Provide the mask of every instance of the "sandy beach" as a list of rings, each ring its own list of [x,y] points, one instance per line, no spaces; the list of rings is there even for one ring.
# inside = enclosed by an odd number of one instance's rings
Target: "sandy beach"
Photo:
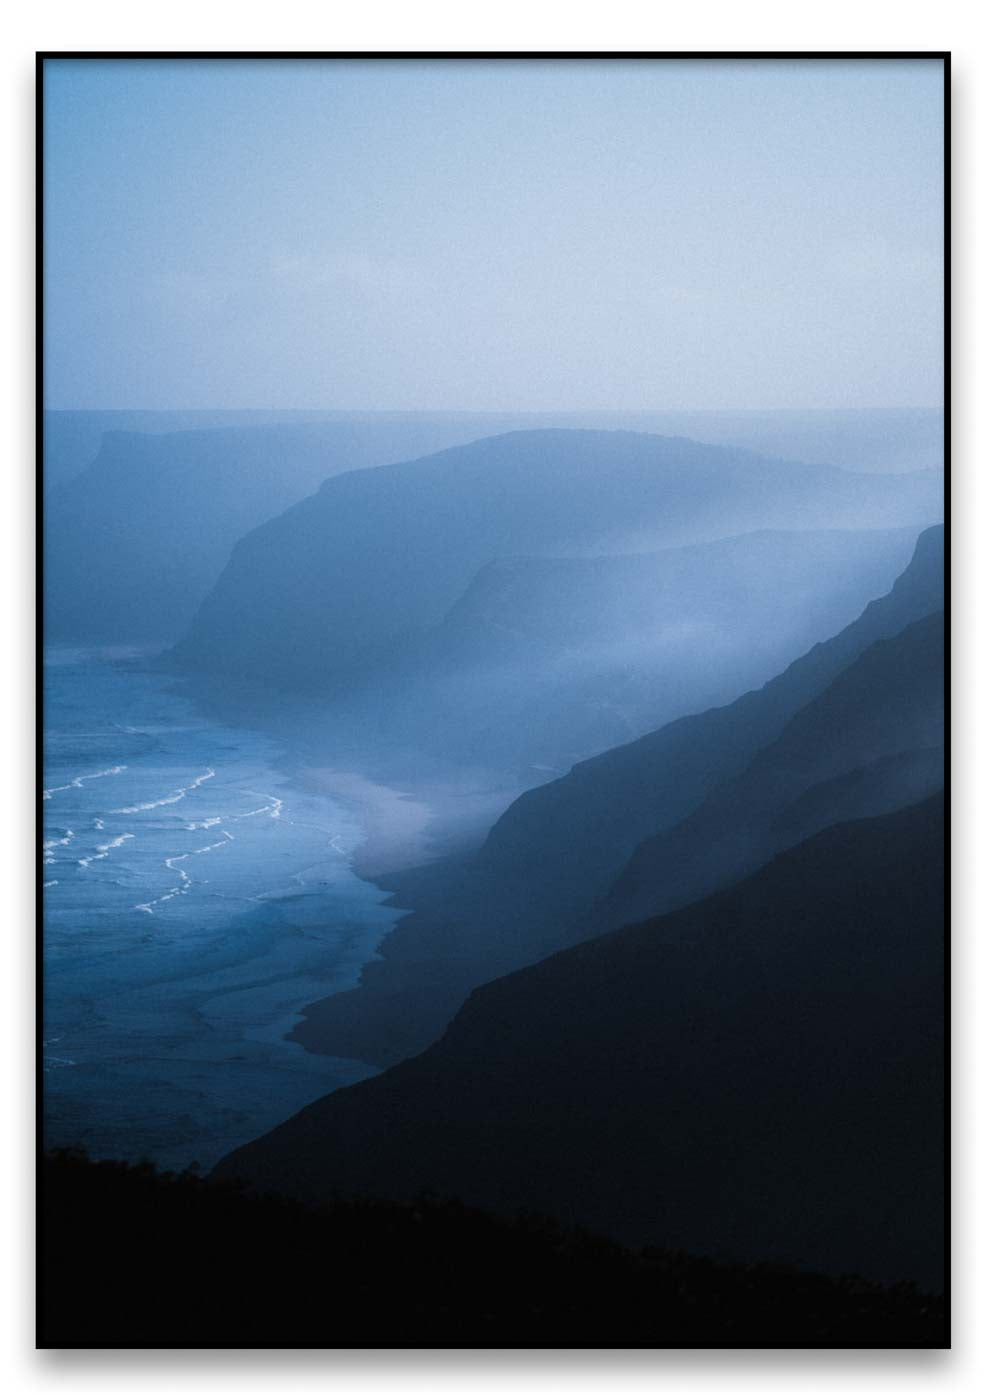
[[[498,775],[481,772],[449,774],[427,785],[403,783],[400,778],[387,782],[376,781],[356,771],[317,764],[293,768],[293,779],[306,789],[356,808],[367,837],[353,855],[353,868],[360,877],[370,881],[480,846],[493,822],[520,793],[520,784],[498,780]]]
[[[431,809],[426,803],[386,785],[374,782],[357,773],[326,767],[306,767],[299,770],[299,777],[310,789],[357,807],[367,836],[354,855],[354,870],[363,878],[374,880],[375,876],[425,863],[435,855],[426,831],[432,819]]]

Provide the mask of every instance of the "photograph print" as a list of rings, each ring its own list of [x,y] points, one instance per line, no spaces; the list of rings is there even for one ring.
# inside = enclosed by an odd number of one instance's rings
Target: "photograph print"
[[[937,53],[711,55],[167,55],[38,55],[39,507],[43,594],[40,620],[38,1346],[46,1348],[942,1348],[946,1346],[944,689],[948,55]]]

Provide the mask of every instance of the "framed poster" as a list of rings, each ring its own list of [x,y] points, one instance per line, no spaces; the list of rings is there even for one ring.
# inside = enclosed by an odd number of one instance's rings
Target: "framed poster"
[[[39,1345],[46,1348],[939,1347],[946,1346],[944,716],[947,54],[57,54],[38,56],[43,767],[39,789]]]

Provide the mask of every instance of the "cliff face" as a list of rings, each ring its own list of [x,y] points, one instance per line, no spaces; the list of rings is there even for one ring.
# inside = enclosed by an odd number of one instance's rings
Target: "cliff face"
[[[593,908],[606,896],[641,843],[682,823],[721,784],[742,774],[760,750],[773,743],[796,714],[821,694],[872,645],[943,608],[943,527],[922,533],[911,562],[889,593],[871,603],[854,623],[812,649],[758,691],[748,692],[730,705],[682,718],[639,740],[575,766],[567,776],[523,794],[495,824],[483,848],[473,858],[397,878],[396,903],[416,911],[401,921],[383,945],[383,959],[367,965],[360,987],[307,1008],[307,1018],[294,1034],[313,1049],[388,1065],[422,1050],[440,1033],[472,987],[571,944],[602,927]],[[780,814],[780,847],[803,836],[838,817],[866,814],[847,790],[845,807],[834,806],[835,793],[807,797],[804,808]],[[881,791],[908,800],[927,791],[941,756],[920,756],[911,772],[883,772]],[[619,910],[609,927],[622,921]]]
[[[747,452],[639,433],[547,430],[504,434],[408,463],[334,477],[313,496],[242,539],[175,654],[176,662],[191,669],[292,687],[332,690],[340,677],[395,656],[413,638],[438,624],[486,563],[510,555],[628,554],[763,529],[920,527],[941,517],[940,476],[934,472],[893,477],[864,475],[761,458]]]
[[[827,636],[829,621],[847,611],[851,622],[867,600],[887,591],[909,563],[916,545],[917,530],[765,530],[639,555],[580,558],[516,558],[496,560],[482,568],[431,636],[429,664],[446,668],[551,662],[558,656],[581,658],[614,652],[614,665],[647,665],[657,672],[675,646],[710,652],[710,668],[715,671],[736,634],[742,631],[767,657],[792,650],[794,635]]]
[[[742,773],[722,784],[683,822],[641,844],[592,921],[601,931],[686,904],[748,873],[795,839],[850,816],[879,814],[924,798],[943,787],[944,697],[944,614],[938,612],[911,625],[894,637],[874,643],[818,696],[795,715],[772,743],[760,750]]]
[[[373,724],[382,745],[399,746],[437,761],[518,774],[518,787],[691,712],[724,702],[770,678],[821,636],[831,635],[856,617],[867,600],[888,589],[910,558],[917,532],[903,531],[765,531],[640,555],[585,558],[518,558],[494,561],[481,569],[439,625],[405,648],[400,662],[382,666],[349,694],[349,722],[336,704],[326,722],[338,740],[347,724],[357,748]]]
[[[332,473],[378,460],[359,435],[337,426],[272,424],[171,432],[109,431],[103,436],[98,454],[87,468],[49,493],[45,510],[46,630],[47,639],[92,642],[171,642],[181,636],[226,563],[231,548],[243,534],[313,491]]]
[[[242,536],[317,490],[324,480],[342,472],[407,459],[515,425],[519,416],[398,414],[290,414],[284,422],[274,413],[120,413],[45,414],[46,629],[49,640],[84,642],[177,642],[226,565],[231,549]]]
[[[917,536],[913,530],[883,531],[764,531],[641,555],[567,559],[499,559],[482,569],[442,622],[426,636],[411,665],[388,686],[387,728],[408,743],[468,763],[484,762],[518,771],[525,782],[527,763],[563,772],[574,762],[634,738],[682,715],[723,703],[770,678],[821,637],[831,635],[855,618],[868,600],[886,591],[909,561]]]
[[[942,1225],[943,801],[938,797],[887,816],[829,827],[730,889],[669,915],[585,943],[474,991],[437,1045],[382,1075],[318,1101],[276,1130],[225,1159],[214,1173],[314,1200],[351,1192],[403,1199],[425,1188],[493,1209],[544,1211],[636,1243],[652,1243],[750,1259],[777,1257],[880,1279],[912,1277],[933,1288],[940,1284]]]

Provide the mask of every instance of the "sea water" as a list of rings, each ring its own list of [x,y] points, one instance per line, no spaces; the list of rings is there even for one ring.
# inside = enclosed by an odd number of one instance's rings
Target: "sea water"
[[[361,969],[398,915],[383,906],[386,894],[355,876],[349,858],[364,836],[355,814],[329,798],[303,792],[279,766],[279,747],[263,735],[208,719],[170,678],[139,657],[59,647],[45,653],[45,761],[43,827],[45,1139],[49,1145],[82,1145],[92,1156],[151,1160],[166,1168],[210,1167],[225,1152],[274,1126],[315,1098],[375,1072],[359,1062],[312,1055],[285,1038],[304,1004],[356,984]]]

